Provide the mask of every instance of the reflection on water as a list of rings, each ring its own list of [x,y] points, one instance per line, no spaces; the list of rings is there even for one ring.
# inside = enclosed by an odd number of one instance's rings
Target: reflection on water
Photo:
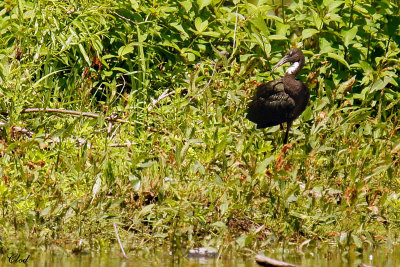
[[[118,256],[119,252],[102,254],[94,253],[79,255],[73,255],[50,253],[36,253],[30,256],[26,264],[18,262],[10,263],[10,255],[1,255],[0,266],[38,266],[83,267],[89,266],[110,267],[126,267],[130,266],[134,267],[143,266],[188,266],[192,267],[199,266],[224,266],[243,267],[258,266],[254,260],[254,257],[230,256],[223,256],[218,259],[214,258],[196,257],[175,257],[166,251],[162,252],[129,254],[126,260]],[[357,266],[361,263],[376,266],[400,266],[400,247],[391,250],[383,249],[360,253],[354,251],[350,253],[331,250],[308,250],[305,254],[291,253],[285,253],[285,257],[282,252],[269,253],[265,253],[267,256],[302,266],[327,266],[331,267],[348,266]],[[23,254],[18,259],[26,259],[29,254]]]

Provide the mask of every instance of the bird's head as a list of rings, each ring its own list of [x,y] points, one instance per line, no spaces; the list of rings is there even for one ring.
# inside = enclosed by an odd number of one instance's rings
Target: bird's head
[[[289,50],[285,55],[274,67],[271,72],[272,73],[279,67],[284,64],[289,62],[293,65],[287,69],[286,74],[297,74],[301,69],[304,65],[305,58],[304,55],[301,50],[297,48],[292,48],[294,49]]]

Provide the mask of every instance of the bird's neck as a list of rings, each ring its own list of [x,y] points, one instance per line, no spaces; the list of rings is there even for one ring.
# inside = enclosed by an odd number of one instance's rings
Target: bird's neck
[[[304,64],[304,59],[300,59],[302,60],[293,63],[286,71],[286,75],[292,75],[296,76],[297,73],[303,68]]]

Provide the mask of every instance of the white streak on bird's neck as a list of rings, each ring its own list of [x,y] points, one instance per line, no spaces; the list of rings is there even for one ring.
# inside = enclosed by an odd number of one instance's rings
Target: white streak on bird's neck
[[[299,62],[294,62],[286,71],[287,74],[292,74],[296,72],[299,67],[300,63],[299,65]]]

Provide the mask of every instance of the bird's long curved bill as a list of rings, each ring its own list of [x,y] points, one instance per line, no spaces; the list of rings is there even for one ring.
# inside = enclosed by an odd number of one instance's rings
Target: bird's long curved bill
[[[279,67],[284,64],[288,62],[288,57],[286,56],[282,58],[273,68],[271,72],[271,74]]]

